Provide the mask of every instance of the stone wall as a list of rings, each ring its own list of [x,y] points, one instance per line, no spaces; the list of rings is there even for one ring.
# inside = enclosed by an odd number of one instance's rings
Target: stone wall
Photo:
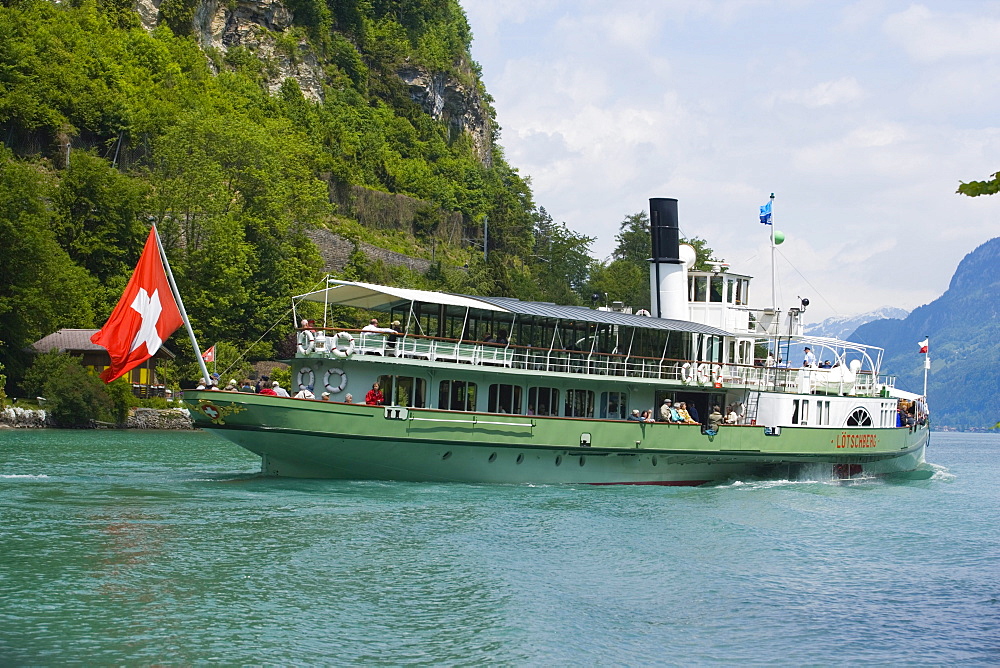
[[[306,233],[317,246],[324,263],[323,271],[336,273],[342,271],[346,265],[354,248],[354,243],[325,229],[311,229]],[[415,271],[423,273],[429,269],[432,263],[425,259],[415,258],[360,242],[357,247],[368,257],[374,260],[380,260],[389,266],[403,266]]]
[[[127,420],[126,427],[130,429],[163,429],[172,430],[193,429],[193,422],[187,409],[167,409],[163,410],[148,408],[136,408]]]
[[[46,411],[25,409],[14,406],[7,406],[0,413],[0,427],[19,428],[39,428],[47,426],[47,416]]]

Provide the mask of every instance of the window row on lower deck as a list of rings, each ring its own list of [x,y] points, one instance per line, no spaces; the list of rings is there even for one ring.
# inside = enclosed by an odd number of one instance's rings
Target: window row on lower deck
[[[528,415],[617,419],[625,419],[628,414],[628,397],[626,392],[612,391],[597,392],[582,388],[567,388],[499,383],[483,384],[462,380],[440,380],[435,387],[428,388],[429,383],[421,377],[383,375],[378,380],[385,393],[387,404],[421,408],[427,407],[452,410]]]

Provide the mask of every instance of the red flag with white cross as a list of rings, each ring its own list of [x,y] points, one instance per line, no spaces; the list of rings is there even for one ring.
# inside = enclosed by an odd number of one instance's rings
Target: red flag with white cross
[[[105,383],[111,382],[152,357],[171,334],[179,328],[183,321],[168,282],[159,252],[155,226],[150,232],[136,268],[121,298],[102,329],[91,337],[91,342],[106,348],[111,358],[111,365],[100,374]]]

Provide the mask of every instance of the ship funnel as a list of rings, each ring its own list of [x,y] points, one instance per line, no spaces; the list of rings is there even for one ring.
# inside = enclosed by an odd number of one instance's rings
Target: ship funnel
[[[650,267],[650,288],[652,312],[655,317],[689,320],[687,293],[687,265],[680,252],[677,200],[672,198],[650,198],[650,227],[652,242],[652,257]]]
[[[654,262],[680,263],[679,250],[679,231],[677,207],[677,200],[670,198],[651,198],[649,202],[650,206],[650,219],[652,242],[652,258]]]

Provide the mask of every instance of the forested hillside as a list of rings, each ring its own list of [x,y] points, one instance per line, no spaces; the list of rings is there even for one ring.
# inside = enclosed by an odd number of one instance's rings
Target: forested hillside
[[[258,341],[249,355],[256,360],[277,357],[293,326],[286,314],[290,296],[314,287],[327,269],[312,239],[334,234],[356,247],[345,265],[334,267],[339,277],[474,294],[505,294],[525,299],[591,304],[593,295],[642,307],[648,304],[648,219],[644,212],[624,216],[613,257],[597,262],[588,255],[592,238],[576,233],[535,204],[527,179],[505,161],[491,105],[470,52],[471,32],[457,0],[234,0],[223,4],[198,0],[71,0],[8,0],[0,6],[0,238],[0,259],[6,275],[0,286],[0,362],[16,385],[31,359],[25,347],[61,327],[99,327],[111,311],[136,262],[150,223],[159,228],[197,337],[241,350]],[[425,259],[425,272],[388,265],[363,253],[373,246]],[[179,377],[197,375],[187,339],[175,335],[167,345],[178,354]],[[712,251],[695,239],[702,260]],[[623,214],[644,204],[623,202]]]

